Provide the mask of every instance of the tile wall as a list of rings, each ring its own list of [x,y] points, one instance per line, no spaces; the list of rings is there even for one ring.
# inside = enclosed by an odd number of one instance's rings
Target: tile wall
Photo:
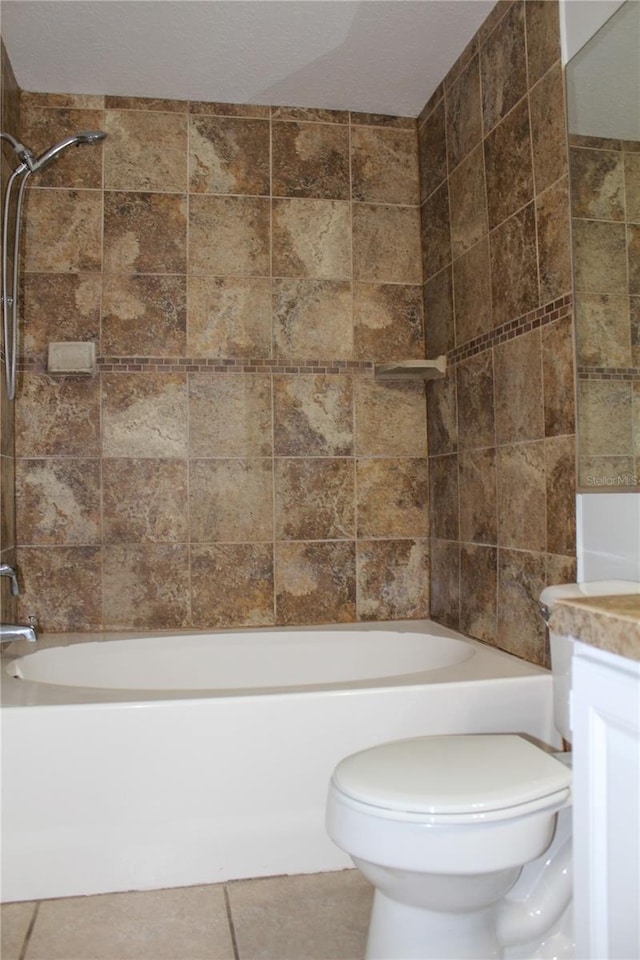
[[[640,480],[640,143],[571,135],[570,155],[575,281],[579,428],[580,440],[579,481],[584,490],[639,489]]]
[[[498,3],[418,118],[421,165],[424,290],[427,356],[447,352],[449,376],[428,386],[431,566],[431,608],[433,617],[532,661],[545,662],[547,655],[543,626],[537,615],[537,597],[544,584],[575,578],[575,500],[574,376],[567,146],[557,2],[520,1]]]
[[[7,400],[5,388],[4,341],[3,331],[0,335],[2,339],[0,354],[0,562],[15,563],[15,541],[14,452],[14,403]],[[5,132],[17,137],[19,129],[19,89],[4,46],[0,40],[0,128]],[[0,197],[4,200],[6,182],[15,163],[15,153],[8,143],[0,141]],[[15,612],[15,602],[10,594],[8,578],[0,578],[0,620],[12,622]],[[9,235],[9,248],[13,250],[13,230]],[[13,269],[10,261],[9,272]]]
[[[21,135],[37,152],[75,129],[105,129],[109,137],[99,146],[72,149],[33,179],[26,210],[23,372],[16,412],[16,476],[19,558],[25,585],[19,613],[36,616],[45,632],[105,628],[292,624],[427,616],[429,611],[428,482],[424,385],[377,383],[372,376],[372,361],[424,357],[416,121],[349,113],[175,101],[23,93],[21,103]],[[44,364],[49,341],[88,340],[97,343],[98,371],[93,377],[49,377]]]

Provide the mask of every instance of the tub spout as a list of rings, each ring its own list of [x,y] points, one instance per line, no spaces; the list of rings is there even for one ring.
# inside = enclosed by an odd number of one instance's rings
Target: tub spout
[[[12,595],[18,595],[20,591],[18,582],[17,573],[14,567],[7,563],[2,563],[0,566],[0,576],[10,578],[10,588]]]
[[[13,624],[3,624],[0,624],[0,644],[10,643],[16,640],[24,639],[34,643],[37,639],[36,633],[33,627],[29,625]]]

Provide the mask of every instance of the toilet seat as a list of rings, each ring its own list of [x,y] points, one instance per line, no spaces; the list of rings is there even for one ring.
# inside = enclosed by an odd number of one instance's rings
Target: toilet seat
[[[559,807],[569,799],[572,771],[563,763],[522,737],[510,734],[473,735],[421,737],[381,744],[348,757],[339,763],[332,778],[332,787],[339,792],[347,806],[390,820],[401,819],[430,823],[459,824],[505,820],[553,807]]]

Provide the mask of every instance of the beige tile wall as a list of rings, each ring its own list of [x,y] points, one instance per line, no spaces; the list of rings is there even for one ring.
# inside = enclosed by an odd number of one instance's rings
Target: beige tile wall
[[[640,268],[640,143],[571,135],[570,155],[575,282],[578,381],[578,418],[580,441],[579,482],[585,490],[637,490],[640,485]]]
[[[447,352],[449,367],[447,378],[428,386],[431,566],[431,610],[435,618],[528,659],[543,663],[547,656],[543,626],[537,615],[537,596],[545,583],[572,580],[575,575],[574,494],[575,490],[574,387],[567,145],[557,3],[518,0],[497,5],[419,117],[425,315],[427,356]]]
[[[0,562],[15,563],[15,545],[16,541],[15,518],[14,477],[15,473],[13,420],[14,403],[7,400],[5,387],[4,348],[4,336],[2,331],[0,355]],[[19,129],[19,89],[4,45],[0,39],[0,128],[17,138]],[[0,148],[0,196],[4,202],[6,182],[15,163],[15,153],[8,143],[2,141]],[[7,578],[1,578],[0,583],[0,619],[5,622],[14,619],[15,603],[11,595]],[[13,229],[9,234],[9,247],[13,251]],[[12,257],[9,263],[9,274],[12,270]]]
[[[45,631],[94,628],[258,625],[427,616],[429,611],[428,486],[424,385],[376,383],[371,361],[424,356],[416,121],[337,112],[105,97],[22,94],[21,136],[37,151],[76,129],[101,128],[109,133],[103,145],[71,150],[33,180],[26,211],[24,367],[16,413],[19,560],[26,585],[19,612],[36,615]],[[44,368],[47,343],[58,340],[93,340],[101,360],[95,377],[49,377]]]

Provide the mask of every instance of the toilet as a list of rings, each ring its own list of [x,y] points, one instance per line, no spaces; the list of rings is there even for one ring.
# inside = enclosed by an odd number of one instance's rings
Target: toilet
[[[518,734],[470,734],[422,737],[380,744],[343,759],[336,767],[329,788],[326,822],[329,837],[346,852],[375,889],[366,953],[367,960],[447,960],[451,958],[518,958],[573,957],[571,846],[571,753],[557,753]],[[554,722],[560,735],[570,743],[569,705],[572,640],[550,632],[554,689]],[[540,596],[543,614],[556,599],[591,594],[635,592],[624,580],[547,587]]]

